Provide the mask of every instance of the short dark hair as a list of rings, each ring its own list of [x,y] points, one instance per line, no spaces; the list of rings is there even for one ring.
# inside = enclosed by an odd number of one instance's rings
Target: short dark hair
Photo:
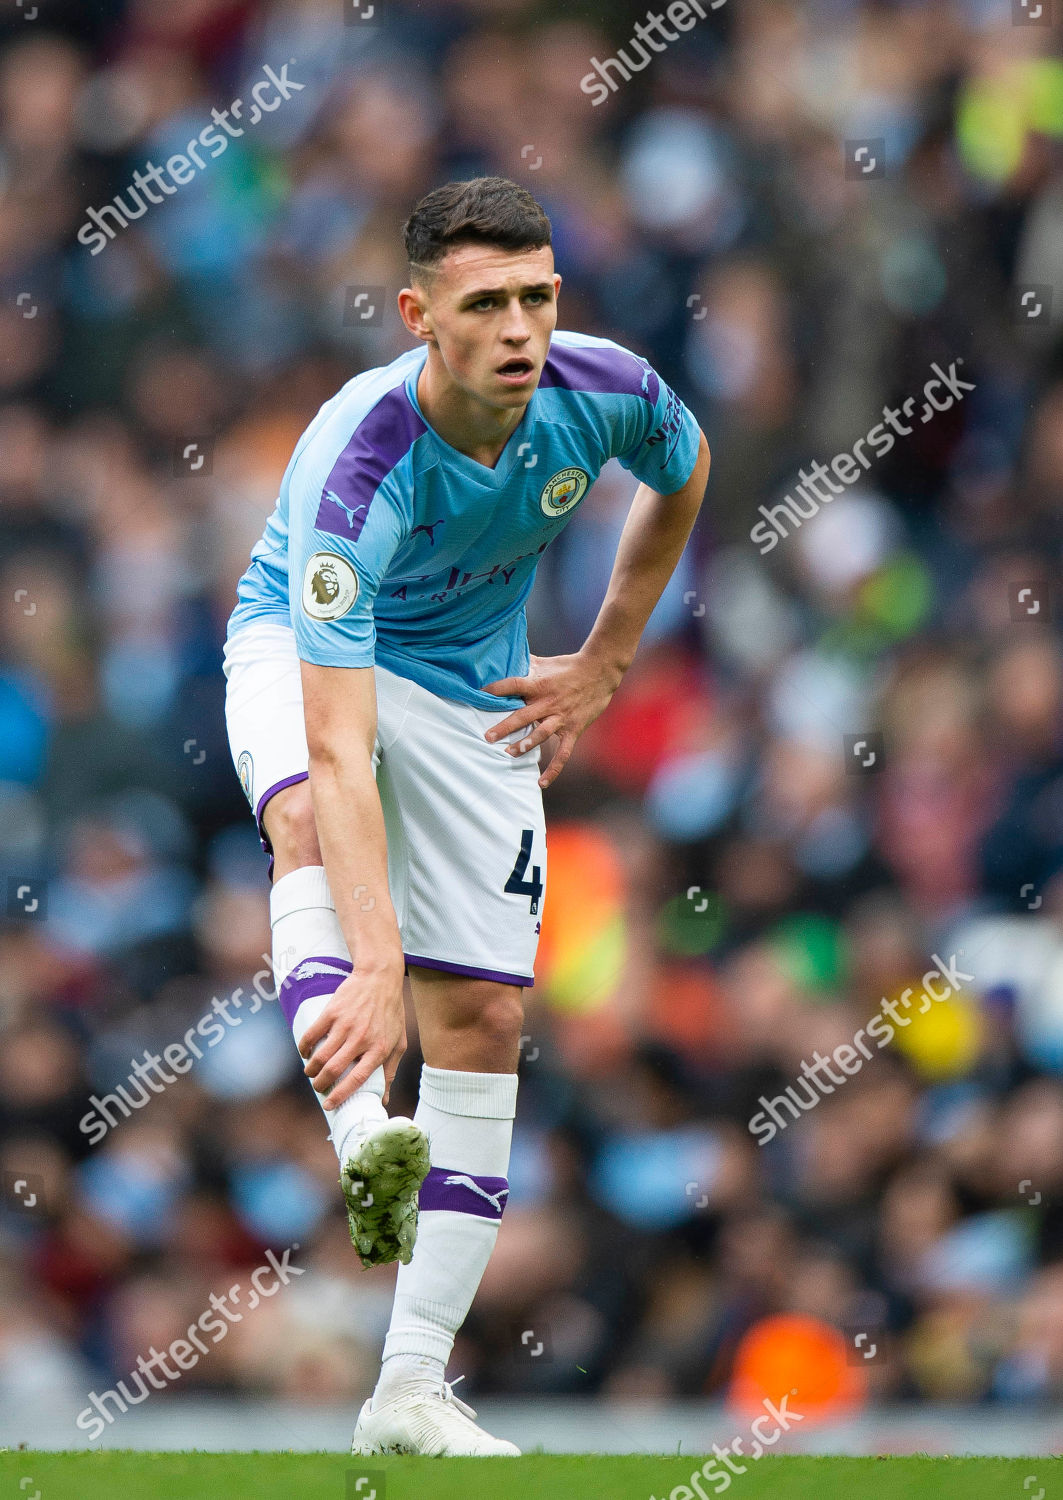
[[[551,224],[541,206],[526,189],[507,179],[495,176],[448,183],[421,198],[403,227],[403,238],[411,267],[434,268],[456,244],[480,243],[511,251],[542,248],[551,244]]]

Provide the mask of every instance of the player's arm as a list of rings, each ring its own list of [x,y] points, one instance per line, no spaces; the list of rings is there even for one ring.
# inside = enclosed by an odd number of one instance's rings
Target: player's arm
[[[688,481],[673,494],[661,494],[643,483],[638,488],[624,526],[605,599],[580,655],[599,663],[608,678],[615,675],[617,684],[629,667],[650,616],[681,557],[702,504],[710,469],[710,453],[704,434],[700,432],[697,461]]]
[[[514,755],[526,754],[556,734],[559,745],[538,781],[546,789],[561,773],[580,735],[605,709],[632,660],[650,616],[680,558],[694,524],[705,493],[710,464],[709,448],[704,435],[686,412],[689,425],[685,437],[695,461],[678,459],[688,477],[677,489],[657,489],[642,480],[624,526],[605,599],[587,641],[576,655],[541,658],[531,654],[529,675],[485,685],[488,691],[523,696],[526,706],[513,712],[485,735],[491,741],[533,724],[532,732],[507,751]]]
[[[351,954],[353,970],[300,1040],[300,1053],[307,1061],[306,1071],[319,1093],[332,1089],[323,1105],[329,1110],[354,1093],[378,1066],[383,1066],[388,1089],[406,1045],[403,993],[404,961],[402,944],[388,886],[386,833],[371,759],[377,730],[374,668],[324,666],[302,660],[301,671],[309,760],[309,780],[320,851],[341,930]],[[336,1083],[351,1064],[357,1064],[348,1077]]]
[[[309,783],[321,856],[353,970],[299,1041],[307,1072],[327,1109],[343,1102],[365,1082],[378,1065],[383,1065],[388,1089],[405,1046],[402,946],[388,888],[386,834],[372,763],[377,727],[374,600],[383,576],[405,533],[406,521],[389,488],[370,471],[371,449],[358,450],[356,433],[338,459],[329,448],[321,456],[309,450],[293,481],[290,511],[289,582],[291,616],[301,668],[304,718],[309,756]],[[350,1074],[337,1084],[348,1065],[356,1062]]]

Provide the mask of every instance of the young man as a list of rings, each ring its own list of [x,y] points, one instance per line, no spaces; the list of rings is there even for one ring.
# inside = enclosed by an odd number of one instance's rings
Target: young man
[[[423,198],[403,229],[412,279],[397,301],[417,349],[351,380],[321,410],[299,442],[283,479],[278,503],[239,586],[226,644],[227,722],[233,757],[270,857],[273,960],[281,1003],[331,1125],[354,1242],[366,1265],[402,1261],[378,1386],[357,1420],[355,1453],[515,1454],[518,1449],[483,1432],[444,1379],[446,1362],[487,1265],[505,1204],[525,986],[532,985],[547,866],[542,791],[558,777],[579,735],[609,704],[690,533],[706,486],[710,455],[693,417],[643,360],[609,341],[555,331],[558,292],[548,219],[528,192],[500,178],[448,184]],[[562,529],[607,460],[615,456],[640,479],[602,611],[580,652],[552,659],[529,656],[524,608],[540,555]],[[405,1044],[403,973],[408,970],[424,1062],[414,1120],[388,1118],[383,1105]],[[539,747],[557,735],[557,749],[540,775]]]

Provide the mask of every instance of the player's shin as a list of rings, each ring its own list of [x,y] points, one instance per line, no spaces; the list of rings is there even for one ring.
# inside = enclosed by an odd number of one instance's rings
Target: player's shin
[[[342,935],[323,866],[307,866],[289,872],[274,883],[270,895],[274,974],[279,1001],[292,1029],[296,1044],[352,970],[350,953]],[[359,1090],[335,1109],[325,1112],[340,1165],[344,1165],[366,1133],[388,1119],[382,1100],[385,1086],[384,1069],[379,1066]],[[323,1096],[314,1091],[320,1103]]]
[[[507,1183],[518,1074],[476,1073],[423,1066],[419,1102],[413,1121],[429,1136],[432,1166],[421,1188],[418,1238],[411,1263],[399,1267],[393,1314],[384,1347],[382,1371],[373,1399],[373,1410],[410,1386],[440,1386],[458,1329],[465,1320],[494,1247],[509,1188]]]

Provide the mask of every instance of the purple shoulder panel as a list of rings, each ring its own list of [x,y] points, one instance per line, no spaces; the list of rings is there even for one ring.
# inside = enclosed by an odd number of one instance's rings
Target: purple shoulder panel
[[[315,522],[316,529],[356,540],[363,528],[373,499],[383,481],[428,428],[411,405],[403,385],[388,392],[363,418],[335,463],[324,486]]]
[[[562,346],[555,343],[551,347],[540,381],[540,387],[558,387],[581,392],[637,395],[656,405],[659,392],[659,378],[648,364],[630,352],[617,348],[594,346]]]

